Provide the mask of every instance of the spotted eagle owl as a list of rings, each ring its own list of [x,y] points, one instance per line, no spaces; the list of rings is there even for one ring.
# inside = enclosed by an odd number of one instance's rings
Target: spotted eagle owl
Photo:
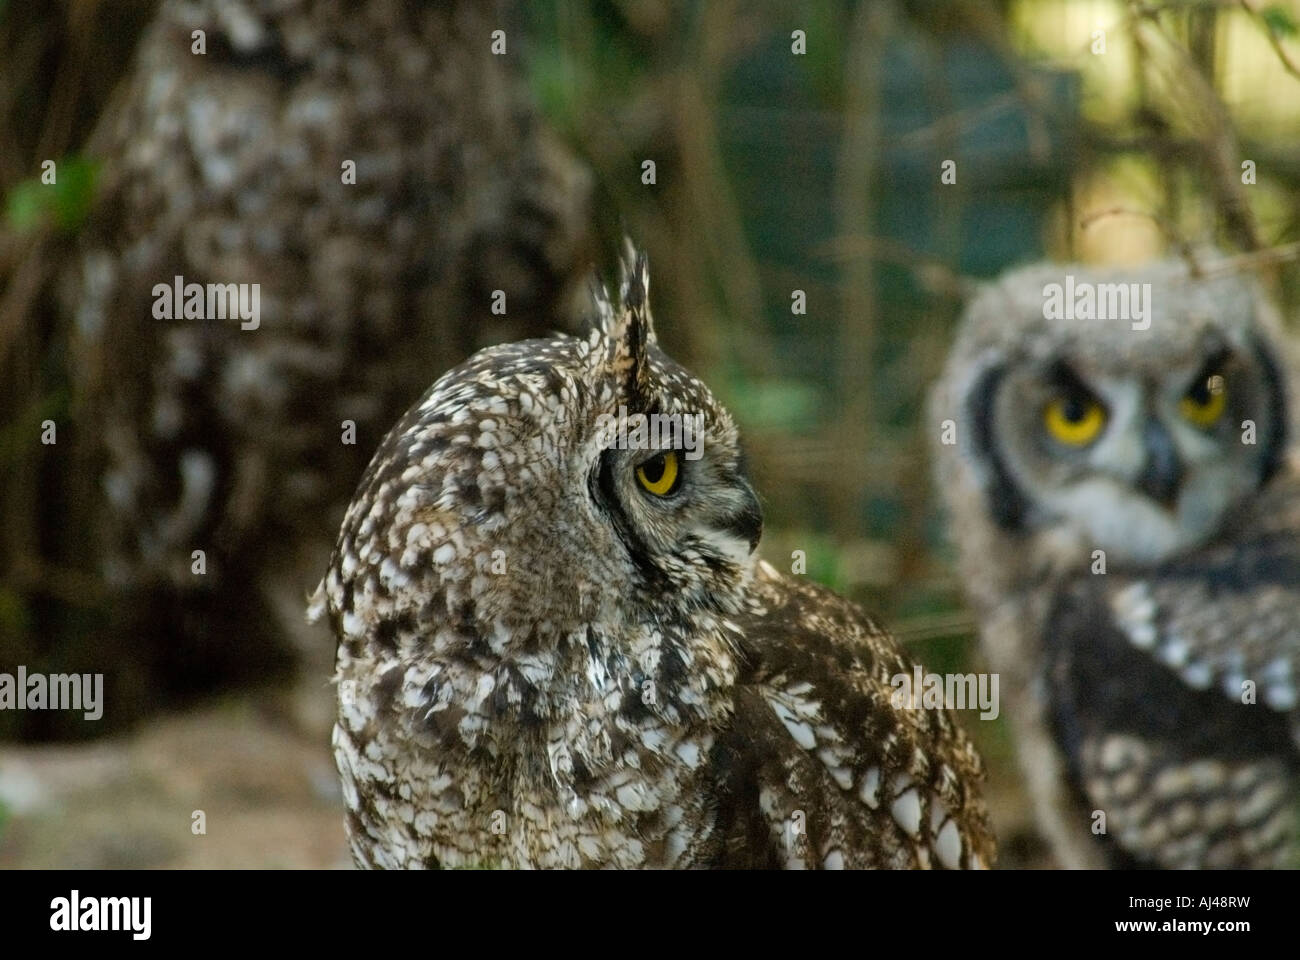
[[[983,770],[977,753],[946,711],[896,709],[889,679],[912,670],[888,634],[851,604],[816,586],[786,578],[754,556],[763,522],[731,417],[702,383],[658,350],[651,323],[645,259],[628,255],[617,299],[595,288],[596,313],[589,336],[533,340],[486,349],[439,379],[386,437],[360,483],[310,612],[328,618],[337,639],[338,717],[333,739],[355,860],[366,867],[498,866],[521,867],[658,866],[969,867],[990,863],[994,848],[979,790]],[[693,455],[673,429],[642,445],[645,423],[685,424],[698,417],[703,429]]]
[[[978,617],[983,647],[1002,684],[1040,826],[1063,866],[1245,867],[1286,863],[1294,854],[1297,753],[1297,672],[1300,664],[1300,490],[1290,453],[1290,378],[1276,319],[1255,284],[1202,256],[1204,270],[1174,260],[1127,271],[1039,264],[1004,276],[972,300],[931,405],[939,487],[950,508],[962,573]]]

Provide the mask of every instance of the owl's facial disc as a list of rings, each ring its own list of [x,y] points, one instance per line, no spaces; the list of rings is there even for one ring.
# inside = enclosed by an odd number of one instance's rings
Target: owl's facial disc
[[[1003,510],[996,515],[1004,527],[1034,531],[1059,530],[1125,560],[1154,562],[1208,539],[1220,529],[1229,511],[1255,490],[1267,475],[1280,417],[1267,355],[1229,347],[1223,337],[1207,336],[1196,354],[1119,371],[1076,350],[1043,360],[1010,365],[986,377],[982,432],[990,464],[991,498],[1001,498]]]
[[[622,419],[594,465],[589,488],[595,505],[607,518],[636,568],[650,581],[698,580],[697,566],[702,564],[714,573],[746,565],[759,540],[762,525],[761,510],[735,445],[734,428],[725,414],[710,401],[706,409],[695,411],[656,407],[647,414],[627,414],[630,430]]]

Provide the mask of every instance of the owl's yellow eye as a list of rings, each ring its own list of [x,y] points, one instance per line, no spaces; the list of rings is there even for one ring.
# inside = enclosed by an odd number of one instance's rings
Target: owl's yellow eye
[[[1083,446],[1095,439],[1105,424],[1106,414],[1102,406],[1094,400],[1069,395],[1059,397],[1048,404],[1044,410],[1044,422],[1051,435],[1060,442],[1072,446]]]
[[[1215,374],[1197,382],[1180,401],[1180,411],[1184,418],[1198,427],[1208,428],[1218,421],[1226,407],[1226,387],[1223,376]]]
[[[637,479],[645,490],[656,496],[666,496],[674,490],[679,476],[678,457],[676,451],[664,451],[646,461],[636,468]]]

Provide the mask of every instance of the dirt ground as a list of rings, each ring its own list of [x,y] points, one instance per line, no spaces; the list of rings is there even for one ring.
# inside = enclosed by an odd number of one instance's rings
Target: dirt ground
[[[333,689],[322,681],[319,691],[306,687],[284,694],[242,694],[183,714],[156,718],[131,734],[82,745],[0,746],[0,868],[349,868],[338,783],[329,747]],[[206,835],[192,832],[194,811],[205,813]]]

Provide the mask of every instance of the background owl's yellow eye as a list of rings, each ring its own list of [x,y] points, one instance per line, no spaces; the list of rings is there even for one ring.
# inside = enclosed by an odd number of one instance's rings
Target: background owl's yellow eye
[[[645,490],[657,496],[667,496],[675,487],[679,472],[677,455],[675,451],[664,451],[641,464],[636,470],[637,479]]]
[[[1106,421],[1106,414],[1101,405],[1094,400],[1073,396],[1061,396],[1049,403],[1044,411],[1044,422],[1049,432],[1057,440],[1070,446],[1082,446],[1092,441],[1100,432]]]
[[[1200,427],[1209,427],[1219,420],[1226,406],[1226,387],[1222,375],[1212,375],[1196,383],[1180,401],[1180,412],[1190,422]]]

